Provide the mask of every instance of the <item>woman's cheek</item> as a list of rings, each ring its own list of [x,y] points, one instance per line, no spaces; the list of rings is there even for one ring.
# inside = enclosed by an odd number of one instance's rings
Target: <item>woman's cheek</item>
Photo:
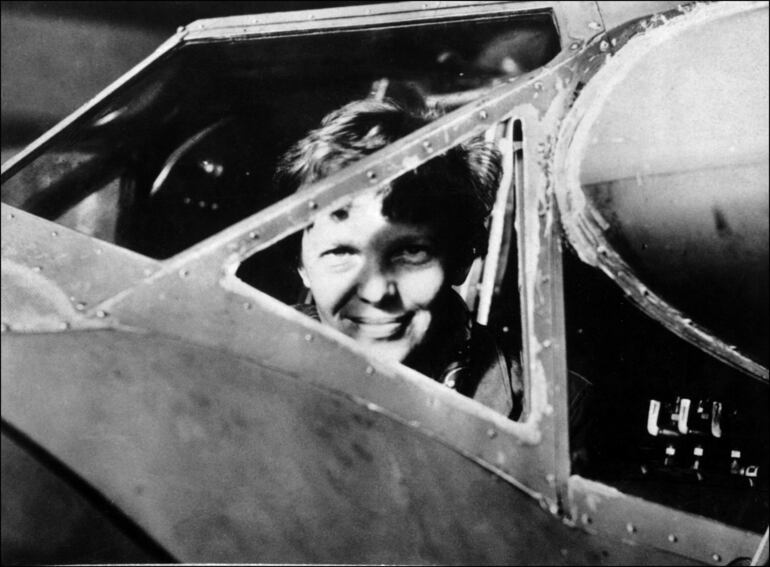
[[[403,303],[408,307],[428,307],[438,295],[442,288],[446,279],[444,270],[439,264],[426,269],[414,271],[403,275],[400,285],[400,291]]]

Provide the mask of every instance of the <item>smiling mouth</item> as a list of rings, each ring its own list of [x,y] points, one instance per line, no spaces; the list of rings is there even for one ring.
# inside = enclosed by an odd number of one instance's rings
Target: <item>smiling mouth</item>
[[[358,332],[357,335],[360,338],[367,338],[377,340],[390,340],[401,336],[412,318],[411,314],[406,314],[395,317],[360,317],[350,316],[346,318],[354,324]]]

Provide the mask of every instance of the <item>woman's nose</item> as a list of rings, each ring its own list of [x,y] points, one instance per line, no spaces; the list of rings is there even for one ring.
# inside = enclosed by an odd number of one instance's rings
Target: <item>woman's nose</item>
[[[396,284],[391,274],[385,271],[378,266],[366,266],[359,277],[358,286],[358,296],[367,303],[376,304],[380,303],[387,298],[394,296],[396,293]]]

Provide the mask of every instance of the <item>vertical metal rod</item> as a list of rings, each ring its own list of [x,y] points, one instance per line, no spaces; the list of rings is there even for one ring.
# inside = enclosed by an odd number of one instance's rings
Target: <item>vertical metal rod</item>
[[[509,193],[512,189],[512,183],[514,179],[514,150],[512,136],[513,129],[512,120],[508,119],[500,124],[503,133],[497,140],[497,144],[502,154],[503,173],[492,212],[487,253],[482,275],[477,321],[482,324],[487,324],[500,262],[499,258],[506,220],[506,211]]]

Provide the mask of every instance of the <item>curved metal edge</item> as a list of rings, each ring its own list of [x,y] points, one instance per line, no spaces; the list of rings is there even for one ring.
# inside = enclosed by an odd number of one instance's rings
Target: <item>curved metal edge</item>
[[[535,0],[523,2],[397,2],[377,4],[326,8],[288,12],[269,13],[198,20],[187,26],[190,41],[214,41],[292,34],[314,33],[365,27],[384,24],[430,21],[436,18],[467,17],[480,17],[505,15],[506,11],[525,12],[541,11],[551,9],[555,2]]]
[[[573,524],[590,533],[602,532],[615,537],[631,545],[645,545],[714,565],[725,565],[737,558],[751,557],[760,542],[760,535],[724,524],[720,522],[627,495],[605,484],[574,475],[568,481],[571,516]]]
[[[520,424],[513,422],[489,409],[408,369],[397,369],[387,363],[360,367],[360,380],[381,380],[386,385],[392,379],[403,379],[407,373],[407,380],[402,380],[401,391],[413,393],[404,405],[412,409],[412,415],[392,410],[354,393],[333,387],[321,381],[311,379],[301,380],[306,387],[333,397],[345,399],[367,411],[378,414],[403,426],[419,435],[438,443],[497,476],[536,501],[543,510],[555,513],[555,508],[546,494],[523,481],[521,472],[531,460],[536,449],[527,439],[510,435],[511,429],[523,429]],[[196,343],[163,333],[150,332],[149,334],[206,352],[233,355],[233,359],[280,374],[291,380],[299,380],[293,371],[238,353],[231,353],[211,345]],[[448,411],[455,413],[459,410],[466,418],[453,430],[435,426]],[[28,428],[7,411],[2,417],[3,421],[29,436]],[[57,459],[62,457],[50,448],[45,439],[29,438],[37,445]],[[80,335],[85,337],[90,332],[132,333],[121,329],[105,328],[99,329],[80,330]],[[311,324],[308,330],[316,332],[314,342],[320,339],[325,327]],[[12,344],[4,343],[4,350],[13,348]],[[24,337],[5,337],[10,340],[18,340]],[[421,401],[431,401],[426,408]]]
[[[85,119],[106,99],[133,81],[148,69],[181,45],[187,33],[185,29],[180,29],[177,33],[164,42],[152,53],[82,106],[76,110],[4,163],[0,172],[0,183],[3,183],[17,172],[34,158],[36,154],[49,147],[57,141],[62,133]]]
[[[617,254],[604,236],[604,231],[608,225],[601,215],[584,197],[579,181],[580,156],[586,151],[588,126],[593,123],[612,87],[628,73],[636,60],[669,37],[673,25],[675,30],[697,25],[705,19],[715,19],[746,11],[764,8],[766,4],[754,2],[699,6],[694,8],[684,6],[672,13],[659,14],[635,23],[628,29],[623,29],[598,37],[582,57],[589,63],[584,72],[590,80],[564,121],[560,130],[554,158],[556,180],[554,189],[561,213],[562,224],[568,239],[582,261],[605,272],[644,313],[662,324],[679,337],[748,375],[765,383],[769,380],[768,369],[754,361],[691,320],[646,286],[627,263]],[[620,55],[611,55],[611,50],[620,50]]]
[[[76,527],[86,529],[96,527],[89,522],[98,522],[101,537],[108,536],[108,541],[98,540],[99,551],[106,550],[120,553],[130,552],[132,557],[114,557],[118,560],[177,562],[177,558],[112,500],[42,444],[32,438],[3,416],[0,421],[3,443],[9,442],[25,455],[28,463],[45,471],[46,476],[57,479],[56,502],[49,504],[49,511],[57,512],[57,528],[68,529],[72,515],[67,516],[67,512],[74,509],[80,522]],[[25,492],[51,489],[49,484],[41,484],[40,472],[34,469],[30,471],[28,465],[22,468],[28,473],[34,472],[27,486],[8,488],[23,499]],[[60,510],[62,502],[67,502],[67,511]],[[43,541],[41,546],[44,550],[49,542]],[[37,521],[50,521],[49,517]],[[38,514],[41,510],[39,506],[35,510]],[[84,552],[76,547],[75,552]],[[56,541],[59,545],[65,542]],[[30,511],[25,509],[25,515]]]

